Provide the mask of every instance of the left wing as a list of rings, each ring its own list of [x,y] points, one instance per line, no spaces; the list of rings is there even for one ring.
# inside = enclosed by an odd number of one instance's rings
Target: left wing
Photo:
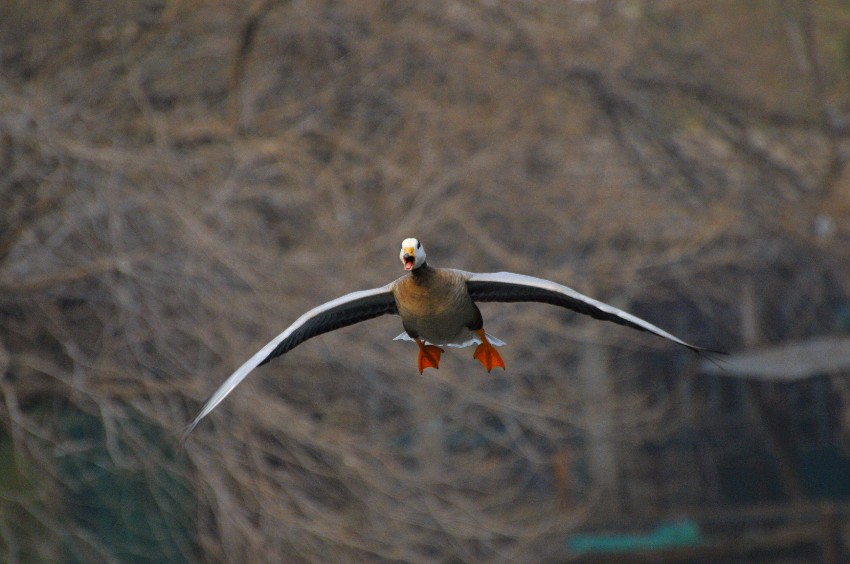
[[[316,307],[302,315],[290,326],[261,349],[231,375],[214,393],[184,431],[183,442],[206,414],[208,414],[254,369],[287,352],[304,341],[318,335],[386,314],[398,314],[393,292],[395,281],[383,287],[351,293]]]
[[[469,273],[467,288],[474,302],[539,302],[563,307],[605,321],[609,321],[635,329],[652,333],[697,352],[719,352],[692,345],[644,320],[612,306],[586,296],[568,287],[548,280],[525,275],[506,272],[496,273]]]

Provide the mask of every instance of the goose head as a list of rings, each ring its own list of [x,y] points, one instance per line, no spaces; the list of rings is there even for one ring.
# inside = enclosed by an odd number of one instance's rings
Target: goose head
[[[426,256],[424,248],[418,240],[414,238],[407,238],[402,243],[400,254],[400,259],[404,266],[404,271],[411,271],[422,266],[426,261]]]

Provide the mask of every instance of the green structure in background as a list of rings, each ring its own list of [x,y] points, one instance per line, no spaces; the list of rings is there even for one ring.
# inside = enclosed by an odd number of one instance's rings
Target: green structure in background
[[[130,419],[113,420],[113,431],[107,434],[103,419],[62,402],[57,410],[52,398],[43,400],[45,413],[53,412],[51,425],[60,440],[55,444],[40,443],[37,447],[50,452],[53,468],[47,469],[24,450],[16,450],[10,436],[0,431],[0,524],[6,535],[0,535],[0,554],[14,554],[23,561],[55,560],[66,564],[99,561],[107,555],[123,562],[192,562],[197,556],[194,523],[189,514],[195,502],[178,465],[167,432],[137,414]],[[45,470],[55,475],[55,480],[40,480]]]
[[[661,524],[651,531],[644,533],[611,533],[575,535],[568,540],[568,546],[571,551],[581,553],[602,552],[609,553],[659,550],[671,548],[697,546],[705,542],[697,522],[685,520],[673,523]]]

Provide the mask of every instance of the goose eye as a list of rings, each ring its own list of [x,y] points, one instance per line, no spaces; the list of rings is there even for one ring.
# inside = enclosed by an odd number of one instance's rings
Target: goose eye
[[[421,243],[417,241],[417,248],[421,248]]]

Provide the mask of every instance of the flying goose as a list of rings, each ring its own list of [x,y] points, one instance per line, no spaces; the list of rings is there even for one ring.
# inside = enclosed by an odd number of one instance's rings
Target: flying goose
[[[505,344],[484,331],[482,314],[475,302],[539,302],[560,306],[597,319],[608,321],[657,335],[699,353],[713,351],[692,345],[646,321],[614,307],[586,296],[570,288],[548,280],[510,272],[474,273],[453,269],[434,268],[427,263],[425,249],[416,238],[407,238],[402,243],[400,259],[407,274],[382,287],[350,293],[309,310],[238,368],[214,393],[184,431],[184,438],[254,369],[287,352],[312,337],[386,314],[400,315],[405,332],[395,338],[415,341],[419,348],[418,369],[421,374],[428,367],[438,368],[444,346],[462,347],[477,344],[473,357],[481,362],[488,373],[495,367],[505,368],[505,364],[495,347]]]

